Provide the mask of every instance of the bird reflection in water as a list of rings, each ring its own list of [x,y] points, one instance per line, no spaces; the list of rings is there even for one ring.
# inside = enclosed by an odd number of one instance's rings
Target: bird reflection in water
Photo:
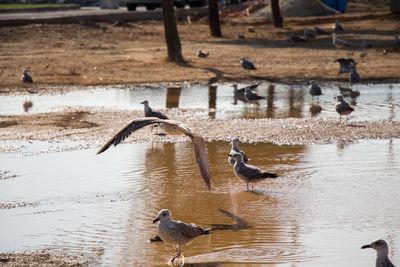
[[[24,112],[27,112],[25,113],[29,112],[29,111],[33,106],[33,102],[29,100],[27,102],[26,100],[23,104],[23,108]]]
[[[310,110],[311,116],[312,117],[314,117],[321,113],[322,109],[322,107],[320,105],[316,104],[312,104],[310,107],[309,112]]]
[[[211,85],[209,86],[208,95],[209,95],[208,102],[208,106],[209,112],[208,114],[209,118],[214,119],[215,119],[216,113],[216,98],[217,86],[213,85]]]

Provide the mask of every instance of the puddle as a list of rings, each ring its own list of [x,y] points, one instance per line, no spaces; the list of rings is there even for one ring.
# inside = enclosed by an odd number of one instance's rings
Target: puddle
[[[29,250],[40,248],[61,249],[65,252],[85,253],[105,266],[127,266],[164,265],[174,251],[171,245],[147,241],[156,235],[156,225],[151,223],[160,209],[169,208],[174,219],[200,224],[204,226],[233,224],[232,220],[222,214],[218,209],[228,211],[247,221],[249,227],[238,230],[222,230],[197,239],[190,245],[183,248],[186,263],[206,262],[233,266],[239,264],[285,266],[373,266],[375,259],[375,251],[360,250],[360,246],[382,237],[389,243],[393,262],[400,262],[400,237],[398,229],[400,195],[398,191],[400,187],[400,140],[375,140],[346,145],[281,146],[269,144],[240,144],[249,157],[249,163],[279,174],[279,178],[257,183],[256,194],[245,192],[245,184],[235,177],[231,166],[227,163],[228,143],[219,142],[207,143],[212,176],[212,191],[208,192],[200,176],[194,160],[191,143],[162,144],[158,143],[122,144],[100,155],[95,155],[97,149],[41,153],[30,153],[30,151],[42,151],[45,143],[20,143],[18,152],[13,150],[0,154],[0,169],[19,175],[12,179],[0,180],[0,203],[35,203],[35,205],[0,210],[0,251]]]
[[[80,106],[130,110],[142,110],[143,106],[139,103],[145,99],[149,100],[151,108],[158,109],[176,107],[190,109],[204,109],[205,111],[203,115],[218,119],[235,118],[285,118],[292,117],[297,118],[318,117],[325,118],[338,116],[334,108],[335,100],[332,98],[340,92],[336,85],[323,85],[323,94],[319,100],[315,99],[313,104],[306,85],[292,85],[276,84],[274,89],[269,89],[267,84],[261,84],[258,89],[258,94],[266,97],[266,99],[260,100],[257,105],[240,101],[235,102],[233,98],[233,89],[229,84],[220,85],[215,89],[202,86],[196,86],[179,89],[175,88],[147,88],[143,89],[111,88],[100,88],[92,90],[74,91],[68,93],[55,95],[4,96],[0,96],[0,115],[9,115],[55,111],[67,107],[73,107]],[[360,91],[360,96],[351,98],[349,95],[346,100],[356,105],[356,109],[351,116],[352,120],[370,121],[375,120],[398,120],[398,109],[400,105],[400,84],[373,84],[369,85],[360,85],[356,88]],[[245,85],[241,84],[239,88]]]

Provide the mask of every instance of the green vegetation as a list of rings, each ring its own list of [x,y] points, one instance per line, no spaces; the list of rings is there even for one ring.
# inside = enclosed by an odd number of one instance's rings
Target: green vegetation
[[[32,8],[49,7],[53,7],[70,6],[74,6],[74,4],[0,4],[0,9],[6,9],[23,8]]]

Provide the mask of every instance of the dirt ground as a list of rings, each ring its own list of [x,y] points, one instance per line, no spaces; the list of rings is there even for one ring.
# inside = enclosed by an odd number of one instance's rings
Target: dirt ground
[[[386,7],[379,6],[378,13],[370,13],[372,8],[361,5],[351,5],[353,11],[338,17],[346,31],[339,35],[353,45],[347,49],[337,49],[333,46],[329,35],[320,36],[305,43],[286,43],[286,36],[292,33],[301,34],[304,27],[312,28],[316,26],[330,31],[335,17],[323,17],[286,20],[284,29],[274,28],[270,22],[240,18],[224,19],[221,26],[224,38],[211,38],[207,24],[203,22],[180,22],[178,28],[182,44],[183,55],[188,63],[179,65],[166,61],[166,49],[162,22],[127,23],[120,27],[102,23],[88,23],[61,25],[31,25],[15,27],[0,27],[0,94],[5,95],[75,90],[90,85],[115,85],[140,86],[146,84],[171,83],[177,84],[246,81],[262,81],[296,83],[304,83],[312,79],[321,82],[346,82],[349,76],[337,74],[338,66],[333,60],[340,57],[353,57],[358,63],[358,71],[364,83],[400,81],[400,47],[394,48],[393,37],[400,34],[400,21],[392,18]],[[201,112],[195,110],[169,109],[161,111],[170,117],[183,122],[207,140],[229,140],[237,136],[248,142],[271,142],[281,144],[340,143],[365,139],[400,138],[400,122],[359,122],[339,125],[337,119],[232,119],[220,121],[193,115]],[[122,126],[133,118],[143,116],[142,112],[73,108],[58,112],[12,116],[0,116],[0,141],[35,140],[58,141],[88,141],[91,147],[99,147]],[[0,266],[41,265],[80,266],[83,262],[66,256],[37,252],[21,253],[0,253]],[[243,55],[253,61],[258,70],[245,72],[238,62]],[[132,135],[126,142],[149,141],[149,133],[145,128]],[[23,69],[30,69],[35,83],[31,85],[23,85],[20,80]],[[166,136],[152,139],[166,141],[184,141],[188,138]],[[198,58],[195,53],[199,48],[211,53],[208,58]],[[360,47],[362,40],[366,40],[374,46],[365,50]],[[237,31],[247,37],[242,40],[235,39]],[[0,146],[0,153],[7,149]],[[235,129],[228,132],[224,129]]]

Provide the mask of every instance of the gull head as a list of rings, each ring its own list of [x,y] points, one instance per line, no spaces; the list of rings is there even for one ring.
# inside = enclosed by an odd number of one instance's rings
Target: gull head
[[[23,69],[23,74],[29,74],[27,73],[31,70],[25,69]]]
[[[310,80],[308,83],[308,84],[313,85],[317,85],[317,84],[314,80]]]
[[[228,156],[233,158],[236,162],[243,162],[243,155],[240,153],[231,153],[233,154],[228,154]]]
[[[235,90],[236,88],[237,90],[238,86],[237,84],[233,84],[232,86]]]
[[[332,33],[331,34],[332,38],[337,38],[337,34],[334,32]]]
[[[156,223],[158,221],[162,222],[168,220],[170,220],[171,214],[169,210],[168,209],[164,209],[160,211],[157,216],[153,221],[153,223]]]
[[[388,246],[385,240],[379,239],[369,244],[362,246],[361,249],[371,248],[377,251],[378,253],[379,254],[384,253],[382,254],[387,255],[388,253]]]
[[[147,100],[142,101],[140,104],[142,104],[146,106],[149,104]]]
[[[342,101],[343,99],[343,95],[341,94],[336,95],[335,97],[338,101]]]

